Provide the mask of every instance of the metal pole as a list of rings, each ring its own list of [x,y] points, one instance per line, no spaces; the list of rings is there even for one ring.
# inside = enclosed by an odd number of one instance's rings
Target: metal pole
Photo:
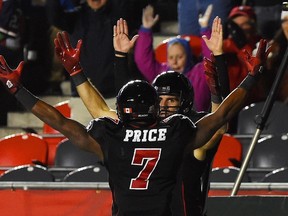
[[[238,175],[233,187],[231,194],[231,196],[233,196],[237,194],[239,188],[245,172],[246,170],[256,144],[261,133],[261,130],[259,129],[257,129],[255,134],[254,135],[254,136],[247,152],[247,154],[244,160]]]
[[[231,196],[233,196],[237,195],[244,173],[246,170],[251,157],[255,146],[262,131],[268,118],[276,96],[277,91],[283,76],[286,70],[288,63],[288,47],[287,47],[283,58],[272,86],[270,91],[268,95],[262,110],[261,114],[256,116],[255,120],[257,125],[257,129],[254,136],[252,140],[247,154],[242,165],[239,173],[233,187],[231,194]]]

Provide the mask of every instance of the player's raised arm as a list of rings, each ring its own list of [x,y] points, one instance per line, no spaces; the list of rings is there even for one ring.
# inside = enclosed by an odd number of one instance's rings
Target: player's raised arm
[[[98,155],[100,159],[103,159],[103,155],[99,144],[91,137],[83,126],[79,123],[73,120],[67,118],[62,115],[57,109],[41,100],[33,95],[26,89],[21,85],[20,80],[20,75],[22,71],[23,67],[23,62],[20,63],[18,67],[14,70],[9,67],[6,61],[3,56],[0,56],[0,79],[3,84],[8,91],[17,98],[28,111],[30,111],[41,120],[60,132],[70,140],[74,144],[83,149],[94,153]]]
[[[127,82],[132,80],[128,65],[128,54],[129,52],[133,47],[139,35],[134,35],[130,41],[129,37],[128,26],[127,21],[121,18],[117,21],[117,24],[113,26],[113,44],[115,52],[114,69],[114,75],[115,85],[116,91],[119,91]]]
[[[218,71],[216,67],[215,60],[213,55],[211,55],[212,59],[212,60],[205,58],[204,59],[204,67],[206,79],[211,93],[211,112],[215,112],[218,108],[220,104],[222,101],[223,96],[221,93],[221,89],[218,75]],[[206,144],[201,147],[194,150],[194,156],[199,160],[204,160],[206,157],[206,151],[213,148],[214,146],[218,144],[222,137],[226,132],[228,127],[228,123],[226,123],[219,128],[212,137]],[[225,88],[229,88],[229,85],[225,87]]]
[[[117,115],[116,115],[115,111],[108,106],[100,92],[88,81],[81,66],[80,61],[80,53],[82,44],[82,40],[78,41],[76,48],[73,48],[70,42],[68,33],[64,31],[63,32],[59,32],[54,40],[55,52],[59,59],[62,63],[64,67],[71,77],[76,87],[78,93],[89,112],[93,118],[103,117],[105,116],[117,119]]]
[[[270,51],[270,48],[266,49],[267,47],[267,40],[261,40],[257,52],[256,56],[252,57],[248,52],[244,50],[241,55],[241,59],[246,63],[247,69],[249,73],[239,86],[226,97],[217,110],[213,113],[209,114],[203,118],[199,120],[196,124],[198,129],[196,134],[193,140],[194,146],[197,148],[205,144],[220,127],[224,124],[228,122],[241,110],[250,91],[257,81],[263,70],[263,66],[265,62]]]

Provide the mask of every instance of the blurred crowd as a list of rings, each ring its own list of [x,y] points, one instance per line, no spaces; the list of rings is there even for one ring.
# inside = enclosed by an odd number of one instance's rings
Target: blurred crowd
[[[178,22],[179,30],[179,35],[191,35],[199,37],[209,32],[212,20],[218,15],[224,24],[224,41],[223,48],[226,55],[229,74],[230,91],[238,86],[247,74],[244,64],[239,59],[239,53],[244,49],[251,53],[256,49],[258,43],[261,38],[267,39],[273,48],[265,69],[265,75],[254,90],[246,104],[265,100],[273,82],[287,47],[288,29],[288,16],[283,15],[282,1],[268,1],[253,0],[249,1],[221,0],[165,0],[40,0],[5,0],[0,2],[0,54],[4,56],[10,66],[15,68],[20,61],[26,62],[21,76],[22,82],[31,92],[37,95],[61,95],[66,94],[60,86],[65,82],[70,82],[69,77],[61,64],[54,54],[54,45],[53,41],[57,32],[64,30],[68,32],[73,46],[76,46],[78,40],[82,38],[81,64],[89,80],[102,94],[106,98],[115,97],[120,87],[115,80],[113,72],[114,59],[113,36],[113,26],[119,18],[125,19],[129,25],[129,35],[131,39],[135,34],[139,34],[135,47],[128,52],[130,72],[127,76],[127,81],[134,79],[144,79],[150,82],[160,73],[165,70],[174,70],[184,74],[189,78],[194,88],[195,94],[194,102],[196,111],[209,111],[210,95],[205,79],[201,81],[202,62],[204,57],[211,56],[203,43],[201,47],[202,53],[200,58],[193,55],[188,41],[176,39],[170,40],[167,49],[167,60],[165,64],[156,61],[153,44],[153,33],[161,34],[160,26],[162,22],[174,20]],[[22,110],[22,108],[14,98],[7,96],[7,92],[0,86],[1,113],[0,120],[0,125],[5,125],[7,120],[6,112]],[[288,104],[288,87],[282,84],[276,98]],[[71,81],[71,96],[78,96]],[[287,71],[281,83],[288,82]]]

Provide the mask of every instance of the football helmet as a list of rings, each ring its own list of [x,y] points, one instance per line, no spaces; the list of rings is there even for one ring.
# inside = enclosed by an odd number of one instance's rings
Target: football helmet
[[[159,99],[156,91],[148,82],[141,80],[135,80],[129,82],[121,88],[117,96],[116,102],[117,112],[120,121],[124,123],[124,124],[128,124],[132,123],[140,125],[149,125],[155,123],[158,117],[159,109]]]
[[[152,84],[156,90],[159,96],[162,95],[173,95],[179,97],[180,103],[177,110],[173,114],[177,113],[186,115],[189,114],[193,107],[194,93],[193,87],[192,86],[188,78],[186,77],[181,73],[173,71],[167,71],[158,75],[154,80]],[[169,112],[169,106],[167,107],[160,107],[160,112],[163,112],[165,109],[168,114]],[[170,108],[172,108],[171,105]]]

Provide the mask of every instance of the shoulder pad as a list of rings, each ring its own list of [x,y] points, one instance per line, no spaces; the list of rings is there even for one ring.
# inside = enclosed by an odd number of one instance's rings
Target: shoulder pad
[[[110,117],[102,117],[100,118],[92,119],[87,126],[86,129],[89,130],[93,127],[94,124],[101,122],[107,122],[108,124],[110,123],[118,125],[121,122],[117,119],[114,119]]]

